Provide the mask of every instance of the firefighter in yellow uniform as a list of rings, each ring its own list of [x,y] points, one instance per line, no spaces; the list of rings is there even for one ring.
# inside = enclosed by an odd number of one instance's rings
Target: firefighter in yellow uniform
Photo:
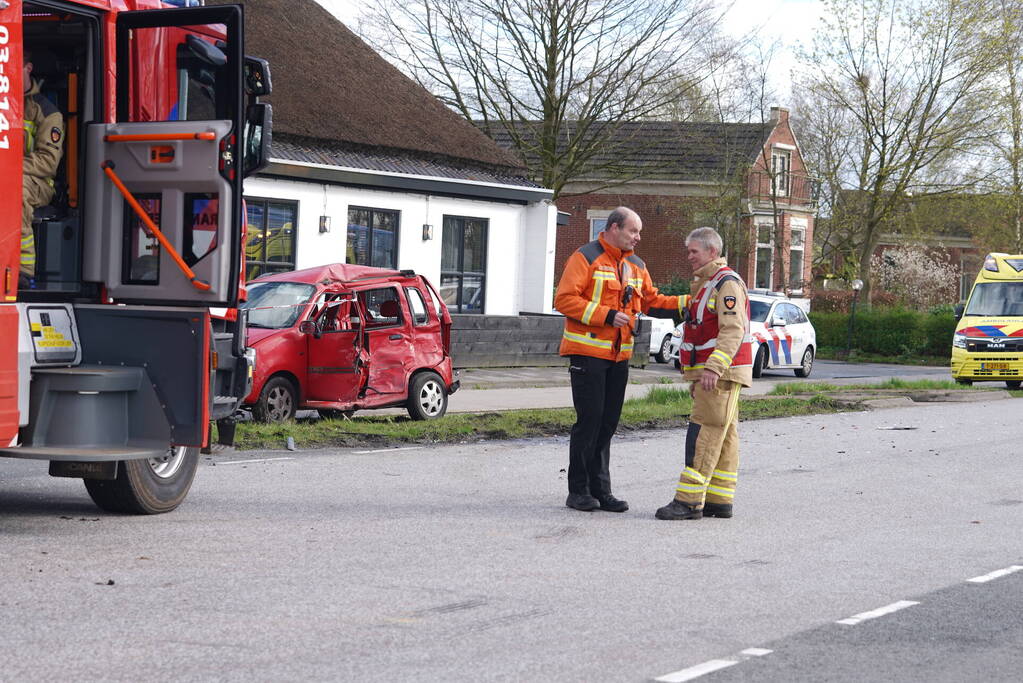
[[[34,209],[49,204],[54,194],[54,181],[61,158],[65,130],[63,116],[51,102],[40,94],[41,83],[31,77],[33,66],[30,56],[26,51],[24,69],[25,98],[24,107],[24,131],[25,139],[23,169],[23,212],[21,238],[19,286],[27,286],[29,280],[35,276],[36,251],[32,223]]]
[[[739,441],[737,430],[739,391],[752,385],[751,339],[749,332],[749,308],[746,285],[721,257],[722,239],[713,228],[697,228],[686,238],[687,258],[694,272],[691,298],[680,351],[680,360],[684,377],[692,382],[690,390],[694,401],[685,443],[685,464],[672,502],[656,511],[656,518],[667,520],[699,519],[704,516],[730,518],[738,473]]]

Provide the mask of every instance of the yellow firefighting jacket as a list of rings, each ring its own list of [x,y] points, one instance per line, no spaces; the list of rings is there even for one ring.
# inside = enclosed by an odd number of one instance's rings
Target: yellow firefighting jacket
[[[644,262],[632,251],[622,251],[605,241],[602,233],[597,239],[581,247],[568,259],[555,296],[555,308],[565,316],[565,326],[559,352],[561,356],[582,355],[616,361],[626,360],[631,357],[634,343],[632,327],[615,328],[612,323],[615,312],[621,312],[634,319],[640,311],[654,317],[671,318],[679,323],[690,297],[661,295],[653,285]]]
[[[709,299],[708,306],[717,313],[716,320],[715,351],[699,367],[686,367],[683,362],[683,373],[686,380],[699,381],[705,368],[717,373],[721,379],[735,382],[747,387],[752,386],[752,366],[748,364],[742,365],[732,365],[733,358],[748,356],[749,342],[748,297],[745,284],[737,277],[724,280]],[[691,286],[691,291],[697,293],[708,280],[728,264],[724,258],[718,258],[706,264],[696,271]],[[731,308],[724,305],[726,298],[730,298]],[[740,349],[745,344],[747,349]]]
[[[26,93],[24,109],[25,143],[23,166],[23,174],[37,178],[52,186],[62,155],[63,142],[65,130],[63,116],[53,103],[40,94],[40,83],[33,79],[31,89]]]

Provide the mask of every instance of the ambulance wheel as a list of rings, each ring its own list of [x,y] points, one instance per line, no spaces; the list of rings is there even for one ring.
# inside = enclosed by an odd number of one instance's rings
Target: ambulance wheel
[[[808,346],[804,352],[801,363],[801,367],[794,370],[794,374],[798,377],[808,377],[811,373],[814,360],[814,353],[813,348]]]
[[[1023,380],[1006,380],[1005,383],[1008,389],[1016,390],[1020,389],[1023,384]]]
[[[199,447],[178,446],[169,448],[163,457],[141,460],[127,460],[119,463],[116,480],[85,479],[84,483],[88,493],[97,506],[106,511],[133,514],[158,514],[172,511],[183,501],[189,490],[196,472],[199,458]]]
[[[966,379],[956,378],[955,381],[958,384],[966,386],[969,386],[973,384],[972,380]]]
[[[759,345],[752,367],[752,378],[760,378],[762,375],[767,363],[767,355],[765,345]]]
[[[284,377],[277,376],[270,379],[264,386],[257,401],[252,407],[253,419],[262,422],[283,422],[294,418],[297,407],[297,393],[292,383]]]
[[[432,372],[424,372],[415,376],[411,385],[406,406],[410,417],[414,420],[427,420],[439,418],[445,414],[448,402],[448,398],[446,388],[440,376]]]
[[[658,352],[654,354],[655,360],[659,363],[665,364],[669,362],[671,355],[671,342],[672,336],[669,334],[664,336]]]

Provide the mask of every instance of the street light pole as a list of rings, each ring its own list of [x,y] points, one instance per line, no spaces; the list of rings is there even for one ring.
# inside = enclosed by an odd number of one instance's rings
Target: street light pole
[[[851,284],[854,294],[852,301],[849,322],[847,340],[846,359],[848,359],[851,354],[852,339],[854,326],[855,309],[859,293],[863,286],[863,282],[857,278],[851,282]]]

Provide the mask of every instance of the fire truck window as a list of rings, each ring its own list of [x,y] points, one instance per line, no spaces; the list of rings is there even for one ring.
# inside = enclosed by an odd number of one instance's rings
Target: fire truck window
[[[139,28],[134,30],[130,68],[134,70],[136,64],[158,55],[163,62],[176,65],[174,71],[146,72],[146,78],[139,78],[133,73],[130,82],[129,99],[131,103],[128,121],[180,121],[215,120],[233,118],[232,101],[226,91],[229,87],[229,64],[225,52],[215,45],[219,31],[216,26]]]
[[[184,247],[184,259],[188,265],[192,266],[214,250],[217,246],[217,229],[219,221],[219,200],[217,195],[209,193],[190,193],[185,195],[185,205],[187,209],[185,214]]]
[[[158,241],[135,212],[125,203],[125,221],[123,243],[124,255],[123,262],[122,282],[126,284],[159,284],[159,265],[160,247]],[[159,194],[136,195],[136,197],[150,219],[160,228],[161,222],[161,198]]]
[[[367,329],[400,325],[402,321],[398,290],[389,287],[379,289],[365,290],[358,293],[367,317],[366,324]]]
[[[406,288],[406,291],[409,305],[413,318],[414,324],[418,326],[429,323],[429,317],[423,297],[420,291],[414,288]]]

